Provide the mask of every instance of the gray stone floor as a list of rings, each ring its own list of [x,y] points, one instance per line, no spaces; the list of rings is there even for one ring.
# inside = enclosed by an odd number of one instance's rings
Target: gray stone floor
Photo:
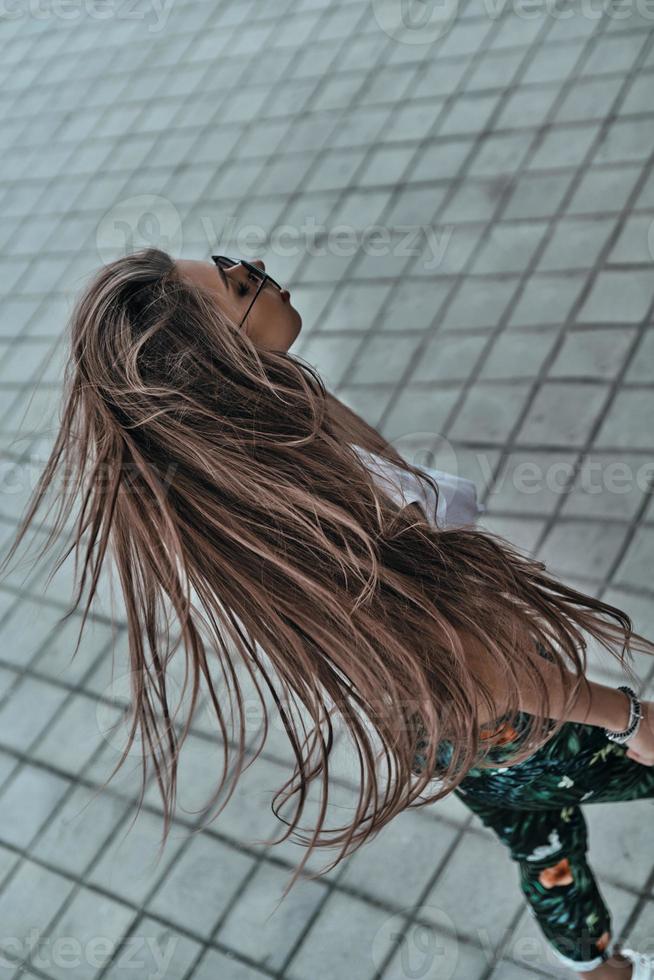
[[[272,276],[289,284],[305,325],[294,350],[320,370],[329,386],[401,447],[427,443],[441,451],[434,461],[476,479],[488,510],[483,523],[541,557],[566,579],[629,610],[639,629],[654,633],[650,564],[654,554],[654,510],[651,503],[654,337],[652,326],[654,226],[654,11],[642,0],[616,5],[469,2],[401,7],[399,0],[230,0],[166,4],[72,1],[48,7],[16,0],[2,14],[0,86],[0,406],[3,474],[0,534],[9,539],[52,434],[63,364],[61,335],[72,297],[92,268],[130,247],[150,243],[199,259],[217,250],[263,257]],[[298,855],[298,847],[264,848],[255,841],[279,832],[268,801],[287,776],[285,747],[274,737],[220,821],[198,834],[192,812],[180,813],[167,849],[155,865],[160,826],[158,796],[149,788],[143,813],[131,827],[137,771],[124,770],[98,795],[117,755],[107,729],[117,713],[111,681],[109,607],[101,605],[81,649],[70,662],[76,623],[59,623],[71,593],[65,567],[43,593],[45,570],[24,565],[0,584],[0,923],[0,976],[254,980],[259,977],[509,980],[556,973],[518,891],[516,871],[499,843],[454,799],[398,817],[376,840],[324,878],[302,882],[269,919]],[[597,869],[618,932],[654,947],[652,802],[585,807]],[[191,811],[211,788],[211,733],[200,725],[184,750],[181,799]],[[652,660],[637,657],[642,689],[652,696]],[[593,659],[596,677],[617,680],[616,665]]]

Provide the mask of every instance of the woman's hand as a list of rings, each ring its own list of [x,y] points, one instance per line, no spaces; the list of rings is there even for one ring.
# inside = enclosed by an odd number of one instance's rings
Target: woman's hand
[[[654,702],[644,700],[641,704],[643,716],[637,734],[625,743],[628,747],[627,756],[635,761],[647,766],[654,766]]]

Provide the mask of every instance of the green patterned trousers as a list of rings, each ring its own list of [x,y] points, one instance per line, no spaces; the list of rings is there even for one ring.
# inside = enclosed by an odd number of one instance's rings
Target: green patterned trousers
[[[552,740],[523,762],[506,768],[501,765],[504,751],[508,753],[527,729],[530,716],[521,712],[500,726],[506,735],[502,745],[493,748],[490,759],[501,764],[490,770],[471,768],[454,793],[508,847],[510,855],[518,864],[520,888],[532,913],[558,961],[579,972],[591,970],[610,957],[612,951],[611,918],[587,859],[587,826],[580,805],[654,798],[654,769],[626,757],[627,748],[608,740],[599,727],[567,721]],[[441,743],[442,759],[447,761],[449,743]]]

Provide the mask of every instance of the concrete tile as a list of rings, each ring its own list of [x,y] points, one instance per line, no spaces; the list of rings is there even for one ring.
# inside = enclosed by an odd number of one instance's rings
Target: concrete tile
[[[256,193],[260,195],[274,195],[286,193],[289,187],[295,186],[303,181],[305,176],[313,168],[316,158],[314,151],[304,153],[295,153],[278,157],[267,165],[264,172],[260,173],[256,181]]]
[[[208,938],[225,911],[229,908],[235,893],[254,865],[253,860],[237,850],[203,834],[194,836],[182,855],[175,863],[147,906],[153,914],[162,916],[183,928]]]
[[[461,225],[445,225],[439,227],[435,242],[428,240],[420,256],[411,263],[411,269],[414,274],[426,276],[439,275],[447,275],[461,272],[468,262],[474,250],[478,247],[483,231],[483,226]]]
[[[457,836],[458,830],[442,821],[425,819],[424,815],[405,811],[389,823],[382,834],[354,853],[338,883],[380,901],[401,907],[415,905]]]
[[[615,263],[649,263],[653,260],[654,240],[654,234],[652,230],[652,217],[645,215],[633,215],[627,219],[615,244],[609,256],[609,261]]]
[[[261,757],[255,764],[244,771],[233,794],[217,819],[216,826],[222,835],[244,844],[255,851],[262,851],[265,845],[257,843],[277,833],[279,829],[278,822],[270,807],[274,793],[282,785],[289,774],[287,768]],[[204,808],[217,789],[223,770],[223,751],[217,732],[212,740],[191,737],[183,744],[179,774],[178,798],[180,807],[180,814]],[[160,796],[156,784],[151,783],[145,799],[161,810]],[[227,791],[223,789],[222,802]]]
[[[192,980],[213,980],[217,977],[229,977],[234,980],[262,980],[267,975],[245,963],[216,950],[208,949],[192,974]]]
[[[584,173],[567,208],[570,214],[589,214],[601,211],[609,211],[616,212],[622,209],[641,171],[640,166],[624,164],[620,166],[606,167],[592,167]]]
[[[572,175],[568,173],[558,174],[531,174],[527,173],[516,180],[508,203],[503,213],[503,217],[507,219],[520,218],[536,218],[549,216],[555,214],[572,180]]]
[[[71,965],[80,980],[89,980],[98,976],[100,970],[114,953],[122,938],[136,914],[132,909],[98,893],[82,888],[75,895],[56,925],[48,932],[46,949],[52,951],[51,961],[48,965],[48,974],[58,980],[71,976]],[[65,954],[57,956],[56,949],[65,949]]]
[[[620,77],[600,77],[588,79],[580,78],[568,91],[555,117],[557,122],[585,121],[591,119],[603,118],[606,113],[608,106],[612,105],[618,94],[624,80]]]
[[[558,382],[544,384],[538,393],[520,429],[517,439],[520,443],[539,443],[543,445],[553,445],[582,446],[594,423],[597,414],[606,402],[608,390],[605,386],[597,384],[574,387]]]
[[[400,188],[396,193],[392,207],[385,220],[384,224],[391,229],[396,228],[407,233],[415,226],[421,227],[427,222],[432,222],[437,210],[447,191],[447,185],[443,184],[429,188],[406,186]]]
[[[183,835],[173,829],[162,856],[158,853],[162,824],[160,817],[143,810],[134,821],[133,814],[117,828],[117,832],[105,846],[99,859],[87,875],[88,882],[131,904],[141,905],[166,872],[182,845]]]
[[[24,753],[50,724],[52,719],[68,695],[66,690],[32,677],[25,677],[13,687],[9,698],[0,709],[0,740],[2,744]]]
[[[635,208],[645,208],[654,206],[654,174],[649,174],[644,181],[635,203]],[[639,175],[641,172],[641,168],[636,166],[629,168],[624,164],[620,169],[636,171]]]
[[[580,274],[574,275],[532,275],[526,284],[511,314],[508,326],[522,327],[548,324],[560,326],[569,314],[582,289],[584,280]]]
[[[20,764],[16,757],[8,753],[9,752],[0,751],[0,791],[1,791],[5,783],[9,778],[11,774]]]
[[[33,947],[34,930],[43,933],[74,889],[74,883],[68,879],[28,860],[23,860],[0,894],[0,913],[4,924],[0,947],[14,957],[25,958]],[[11,971],[4,976],[12,976]]]
[[[263,861],[230,911],[216,937],[219,942],[248,958],[255,960],[268,970],[280,970],[316,910],[327,894],[326,885],[318,881],[299,880],[280,904],[283,888],[289,883],[290,873]]]
[[[481,222],[491,218],[498,205],[505,190],[509,185],[510,180],[465,180],[459,184],[441,215],[440,220],[446,223],[457,223],[465,221]]]
[[[594,163],[612,163],[624,161],[642,160],[648,157],[654,145],[654,135],[649,127],[643,127],[639,118],[614,121],[609,124],[599,143],[593,158]]]
[[[16,601],[0,626],[0,641],[2,645],[4,660],[22,667],[27,665],[41,649],[55,630],[62,612],[52,606],[46,606],[26,597],[21,601]]]
[[[549,515],[560,504],[561,498],[567,495],[566,489],[573,475],[577,454],[568,452],[558,451],[546,452],[530,451],[513,451],[507,457],[487,498],[487,506],[494,511],[513,511],[517,514]]]
[[[622,525],[609,525],[604,522],[581,522],[567,521],[557,525],[548,536],[544,544],[539,551],[539,556],[555,574],[584,576],[601,579],[607,575],[618,555],[626,535],[626,527]]]
[[[577,64],[584,47],[585,41],[581,39],[562,44],[542,46],[535,52],[523,76],[522,81],[528,84],[544,84],[567,79]]]
[[[480,176],[494,176],[514,173],[524,160],[527,152],[527,143],[521,133],[516,134],[500,134],[487,136],[471,164],[469,170],[470,174]]]
[[[583,162],[599,132],[599,124],[587,124],[570,127],[553,127],[545,135],[529,162],[528,169],[533,170],[542,170],[557,167],[577,167]]]
[[[628,933],[628,942],[630,947],[638,951],[651,956],[654,951],[654,902],[648,899],[639,913],[635,923]]]
[[[642,588],[643,584],[649,580],[652,555],[654,548],[654,528],[646,526],[642,528],[632,541],[621,563],[616,572],[616,584],[621,585],[630,585]]]
[[[473,144],[471,138],[459,137],[454,137],[447,139],[441,139],[430,143],[419,153],[411,170],[405,175],[405,179],[414,182],[419,182],[433,181],[436,175],[440,179],[457,176],[464,160],[472,148]]]
[[[607,446],[622,448],[648,448],[650,444],[649,435],[654,414],[654,397],[653,392],[627,389],[619,392],[611,405],[597,436],[596,443],[598,447]]]
[[[516,224],[497,223],[493,226],[472,266],[472,273],[477,274],[520,272],[527,268],[547,229],[547,222],[532,222]]]
[[[416,970],[420,970],[420,976],[426,980],[439,980],[443,977],[481,979],[485,974],[488,964],[487,957],[481,950],[452,938],[449,935],[419,924],[410,927],[383,975],[391,980],[408,980]]]
[[[73,775],[78,774],[92,756],[103,744],[103,737],[98,718],[98,701],[77,693],[73,698],[69,700],[49,729],[46,735],[32,751],[33,757],[41,762],[58,767]]]
[[[454,98],[439,125],[438,130],[440,136],[456,135],[475,132],[486,127],[489,119],[499,100],[499,95],[462,95]]]
[[[496,128],[519,128],[526,127],[530,128],[535,125],[544,123],[557,96],[560,88],[556,85],[540,85],[532,87],[518,88],[509,95],[496,122]],[[546,49],[548,56],[550,51]]]
[[[617,37],[607,36],[599,39],[590,56],[584,63],[583,72],[590,75],[622,71],[629,71],[643,46],[644,38],[640,33]]]
[[[390,916],[387,912],[340,892],[332,892],[321,911],[286,970],[289,980],[307,980],[314,975],[315,963],[320,963],[321,977],[325,980],[337,980],[350,970],[352,963],[357,963],[360,980],[371,980],[390,947],[391,937],[387,935]],[[335,935],[340,939],[334,943]]]
[[[507,850],[498,840],[491,840],[468,832],[460,840],[454,853],[424,901],[427,910],[432,904],[438,908],[442,906],[457,925],[457,930],[461,939],[466,939],[483,948],[496,947],[501,937],[520,907],[522,900],[518,880],[518,871]],[[471,887],[469,868],[477,868],[486,884],[483,889]]]
[[[363,245],[358,251],[356,261],[352,268],[351,275],[354,279],[385,280],[402,274],[406,270],[408,274],[417,275],[426,274],[434,269],[433,253],[440,254],[440,241],[442,237],[447,243],[447,232],[438,234],[427,239],[428,245],[424,253],[420,252],[419,247],[425,237],[421,232],[417,242],[407,242],[406,236],[403,232],[391,237],[383,226],[373,227],[366,233]]]
[[[358,336],[349,337],[340,335],[336,336],[327,336],[323,334],[308,338],[308,343],[302,345],[301,355],[304,360],[316,367],[327,384],[333,387],[338,385],[349,368],[355,352],[360,346],[362,339]]]
[[[649,382],[651,375],[651,366],[654,356],[654,330],[648,329],[639,344],[635,355],[632,360],[625,376],[625,382],[645,383]]]
[[[486,335],[458,335],[435,333],[424,349],[411,377],[411,381],[463,381],[468,378],[479,358],[487,339]]]
[[[616,376],[624,363],[636,336],[635,330],[622,327],[614,329],[587,330],[568,333],[561,348],[548,372],[550,378],[565,378],[610,379]]]
[[[524,56],[524,51],[491,52],[481,53],[473,72],[466,85],[467,90],[480,90],[484,91],[490,88],[506,88],[512,80]]]
[[[459,394],[458,390],[431,390],[413,389],[408,385],[401,393],[386,420],[385,429],[390,438],[395,438],[413,432],[431,432],[435,437],[441,434],[446,420]]]
[[[95,792],[82,785],[78,785],[49,820],[41,833],[31,847],[31,852],[35,857],[76,874],[81,875],[100,849],[125,812],[126,803],[109,795],[98,797]]]
[[[486,358],[480,374],[480,380],[502,380],[532,378],[539,375],[546,359],[555,342],[555,334],[551,331],[520,333],[507,331],[498,337]]]
[[[642,889],[650,871],[648,863],[642,861],[642,855],[648,851],[651,829],[651,800],[636,800],[625,803],[598,803],[585,807],[584,813],[588,824],[591,854],[599,856],[594,864],[597,870],[603,869],[605,876],[617,884],[632,889]],[[628,820],[628,833],[625,833],[625,820]]]
[[[412,97],[419,98],[437,95],[445,95],[453,93],[457,87],[468,66],[466,59],[461,59],[450,62],[442,62],[436,59],[431,61],[427,68],[416,83],[412,92]]]
[[[538,262],[538,269],[542,271],[557,271],[572,268],[589,268],[593,267],[614,225],[614,221],[610,219],[583,220],[561,219],[556,225],[553,233]]]
[[[529,389],[528,384],[520,382],[510,385],[477,386],[469,391],[451,430],[451,436],[454,440],[461,439],[472,439],[485,442],[500,443],[507,438],[526,401]]]
[[[439,54],[444,58],[451,58],[473,53],[481,46],[489,33],[492,25],[475,20],[468,22],[465,18],[453,22],[447,31],[439,48]]]
[[[398,338],[388,333],[367,337],[354,359],[349,379],[350,383],[391,383],[399,381],[405,372],[418,344],[421,340],[420,335],[404,335],[398,345]]]
[[[628,520],[635,515],[653,475],[653,463],[643,457],[631,454],[600,453],[594,451],[585,458],[569,494],[567,494],[562,513],[566,516],[609,518]]]
[[[143,976],[162,976],[179,977],[184,976],[201,951],[200,945],[188,937],[146,916],[132,929],[128,938],[122,943],[114,961],[104,975],[107,980],[123,980],[131,975],[128,971],[137,969],[141,970]]]
[[[356,170],[363,160],[363,151],[359,149],[328,151],[323,155],[305,184],[307,190],[316,191],[342,187],[348,184]]]
[[[23,765],[12,780],[3,787],[0,797],[2,804],[0,810],[0,835],[4,841],[18,847],[27,847],[32,839],[51,817],[52,812],[69,788],[68,781],[46,770],[27,765]]]
[[[394,184],[401,180],[402,176],[412,160],[416,150],[416,144],[408,146],[382,146],[372,152],[358,177],[358,184],[362,187],[372,187],[378,184]]]
[[[325,330],[368,330],[375,321],[375,317],[379,314],[391,289],[390,284],[361,283],[348,283],[339,289],[328,313],[320,318],[320,329]]]
[[[356,229],[361,229],[377,223],[377,220],[388,203],[391,193],[387,190],[354,189],[343,196],[338,205],[331,215],[332,228],[342,223]],[[393,221],[387,224],[392,225]]]
[[[382,136],[385,143],[397,141],[422,139],[431,129],[444,105],[445,101],[443,97],[435,97],[430,100],[422,100],[414,102],[407,102],[399,106],[395,112],[389,117]]]
[[[442,318],[442,330],[451,330],[463,328],[492,328],[496,326],[515,293],[517,286],[517,278],[508,277],[501,280],[485,280],[473,288],[464,286],[459,291]]]

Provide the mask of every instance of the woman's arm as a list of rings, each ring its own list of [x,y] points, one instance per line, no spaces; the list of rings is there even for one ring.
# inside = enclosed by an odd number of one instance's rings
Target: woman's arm
[[[565,720],[621,731],[627,727],[630,714],[629,698],[622,692],[586,678],[588,685],[581,683],[572,706],[565,714]],[[520,688],[520,710],[533,714],[539,699],[535,683],[546,685],[550,698],[549,718],[562,719],[566,697],[566,688],[561,681],[558,668],[544,657],[539,656],[537,662],[543,681],[533,680],[526,671],[517,664],[516,671]],[[483,681],[492,692],[494,702],[498,707],[498,716],[506,710],[506,686],[488,650],[470,633],[460,630],[459,635],[463,643],[466,660],[473,675]],[[572,671],[566,671],[572,684],[577,676]],[[480,700],[478,704],[480,712],[487,710]]]

